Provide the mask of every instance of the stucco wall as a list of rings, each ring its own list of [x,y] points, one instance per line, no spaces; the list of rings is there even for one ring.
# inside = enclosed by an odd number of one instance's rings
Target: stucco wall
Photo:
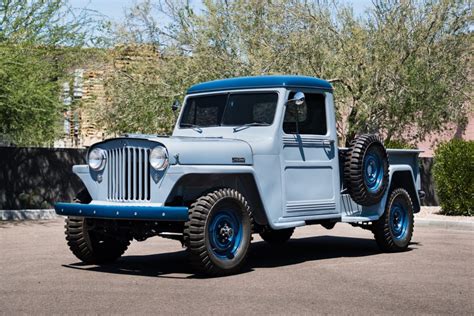
[[[456,137],[461,138],[465,140],[474,140],[474,111],[468,117],[468,123],[465,129],[461,129],[454,126],[441,133],[428,136],[425,140],[417,144],[417,148],[423,150],[423,153],[419,156],[424,157],[433,157],[435,148],[439,142],[448,141]]]

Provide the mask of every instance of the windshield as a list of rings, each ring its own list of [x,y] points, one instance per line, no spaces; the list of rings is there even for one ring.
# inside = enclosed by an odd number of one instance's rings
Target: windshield
[[[231,93],[203,96],[189,97],[185,104],[180,124],[181,128],[200,127],[225,126],[237,126],[254,123],[259,123],[263,126],[272,124],[275,115],[278,98],[278,94],[274,92],[269,93]]]

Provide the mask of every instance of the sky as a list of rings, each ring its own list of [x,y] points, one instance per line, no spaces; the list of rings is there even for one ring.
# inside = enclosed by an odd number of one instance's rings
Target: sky
[[[130,7],[137,1],[131,0],[69,0],[69,2],[73,8],[85,8],[97,11],[113,20],[118,21],[123,17],[124,13],[124,8]]]
[[[73,8],[85,8],[97,11],[102,14],[115,21],[119,21],[123,18],[124,8],[131,7],[138,0],[68,0]],[[366,8],[370,7],[372,4],[371,0],[342,0],[342,2],[352,3],[356,15],[362,14]]]

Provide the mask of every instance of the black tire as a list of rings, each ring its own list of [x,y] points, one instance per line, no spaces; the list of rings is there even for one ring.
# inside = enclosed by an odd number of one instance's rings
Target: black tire
[[[110,235],[105,235],[95,231],[89,223],[92,221],[82,217],[74,217],[70,216],[66,218],[65,232],[67,243],[72,253],[81,261],[88,264],[100,264],[113,262],[121,256],[126,250],[130,244],[130,240],[120,239]],[[87,204],[91,201],[89,194],[85,191],[81,191],[74,200],[76,203]]]
[[[227,188],[218,190],[198,198],[196,202],[192,204],[189,210],[189,219],[185,224],[184,239],[191,264],[200,273],[212,276],[221,276],[237,273],[244,265],[251,239],[252,225],[252,215],[248,204],[243,195],[236,190]]]
[[[388,252],[394,252],[406,250],[411,240],[413,234],[414,218],[414,209],[412,201],[408,192],[404,188],[399,188],[392,191],[387,201],[383,215],[373,224],[372,230],[376,241],[381,250]],[[397,208],[403,208],[403,210],[397,210]]]
[[[344,171],[344,179],[345,185],[352,199],[357,203],[364,206],[369,206],[378,203],[382,198],[388,186],[389,174],[389,166],[388,155],[382,142],[376,135],[366,134],[358,137],[352,141],[350,147],[345,156]]]
[[[287,242],[291,237],[294,231],[294,228],[289,228],[285,229],[275,230],[269,228],[265,228],[262,232],[259,233],[260,237],[266,242],[272,245],[281,245]]]

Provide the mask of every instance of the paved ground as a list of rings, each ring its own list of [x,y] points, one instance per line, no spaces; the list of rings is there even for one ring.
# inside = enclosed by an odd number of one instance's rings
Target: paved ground
[[[268,314],[367,314],[474,314],[474,233],[470,231],[445,230],[426,227],[416,227],[410,251],[393,254],[382,254],[377,249],[370,232],[342,224],[331,231],[315,226],[298,229],[293,240],[281,249],[275,249],[256,238],[253,242],[247,270],[243,274],[222,278],[209,279],[195,278],[186,264],[184,253],[178,242],[157,238],[140,243],[134,242],[127,253],[114,265],[103,267],[81,265],[68,251],[63,236],[62,220],[39,222],[0,223],[0,314],[26,314],[114,314],[118,313],[149,314]]]

